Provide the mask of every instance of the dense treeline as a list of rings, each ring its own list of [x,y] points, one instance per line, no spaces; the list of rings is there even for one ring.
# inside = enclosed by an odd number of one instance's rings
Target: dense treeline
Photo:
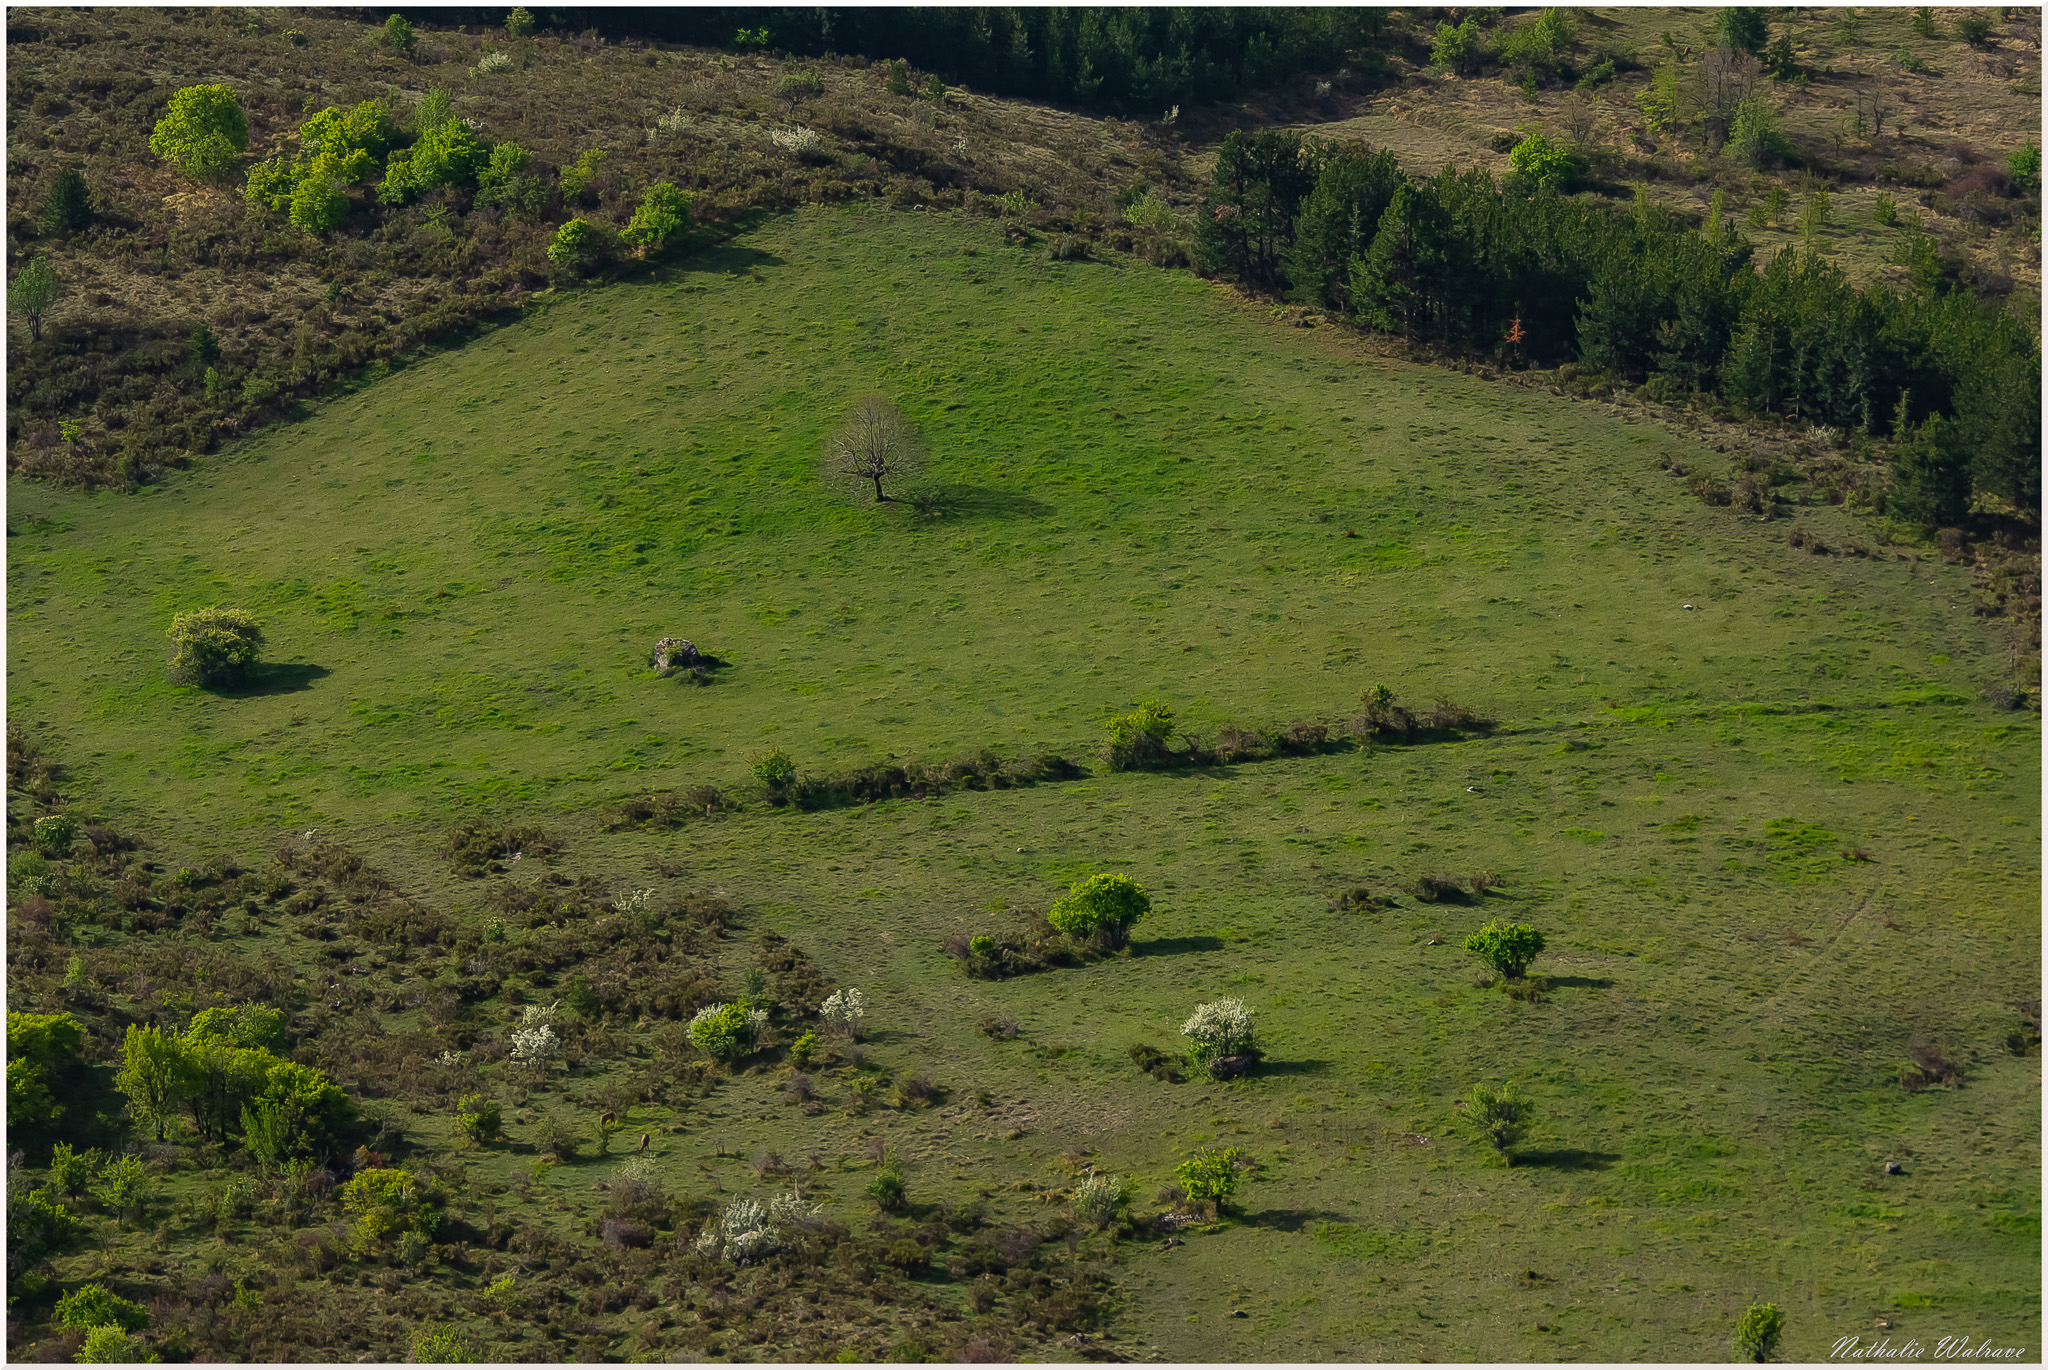
[[[1891,511],[1930,527],[1960,524],[1982,494],[2031,512],[2040,506],[2040,355],[2038,340],[2009,312],[1961,292],[1853,288],[1839,268],[1813,256],[1786,252],[1762,262],[1729,222],[1715,217],[1699,227],[1639,200],[1632,215],[1558,196],[1516,175],[1501,183],[1484,171],[1445,171],[1427,181],[1405,175],[1388,152],[1331,149],[1282,131],[1227,138],[1197,225],[1197,258],[1206,268],[1260,290],[1330,309],[1377,331],[1552,365],[1572,360],[1670,397],[1708,392],[1754,414],[1792,414],[1819,425],[1892,438],[1895,447]]]
[[[532,11],[543,26],[714,47],[740,44],[814,57],[832,53],[901,60],[977,90],[1160,116],[1176,105],[1219,101],[1311,71],[1333,71],[1349,62],[1367,61],[1386,26],[1386,11],[1368,8],[767,7],[713,6],[644,9],[546,8]],[[500,25],[505,9],[437,11],[442,22]]]

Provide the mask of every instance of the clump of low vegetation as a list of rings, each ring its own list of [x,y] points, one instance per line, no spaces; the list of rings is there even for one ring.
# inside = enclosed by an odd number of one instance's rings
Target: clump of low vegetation
[[[1152,902],[1144,888],[1126,874],[1102,872],[1075,883],[1067,896],[1056,902],[1046,914],[1046,921],[1071,940],[1109,951],[1121,950],[1128,944],[1130,931],[1151,912]]]
[[[1535,1118],[1535,1104],[1509,1082],[1500,1086],[1475,1085],[1465,1105],[1464,1118],[1495,1151],[1504,1163],[1512,1165],[1514,1148],[1524,1139]]]
[[[1542,933],[1530,925],[1493,920],[1466,939],[1465,949],[1478,957],[1507,981],[1525,977],[1530,963],[1543,951],[1545,943]]]
[[[173,682],[215,688],[234,685],[245,679],[256,664],[265,639],[255,618],[242,609],[213,606],[175,616],[169,634],[175,646],[168,671]]]
[[[562,849],[546,831],[535,827],[517,826],[495,828],[472,821],[453,830],[443,840],[442,853],[460,874],[474,878],[503,871],[526,859],[538,860],[557,853]]]

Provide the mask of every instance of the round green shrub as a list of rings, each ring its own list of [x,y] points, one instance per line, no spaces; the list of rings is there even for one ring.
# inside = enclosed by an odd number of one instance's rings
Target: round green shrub
[[[169,634],[175,645],[169,671],[173,682],[212,687],[233,684],[255,663],[264,640],[261,629],[251,615],[241,609],[213,606],[175,616]]]
[[[1783,1328],[1783,1314],[1775,1303],[1756,1303],[1747,1308],[1739,1319],[1735,1336],[1737,1350],[1744,1358],[1760,1363],[1768,1359],[1781,1337]]]
[[[1145,890],[1127,874],[1101,873],[1073,885],[1069,895],[1056,903],[1047,915],[1047,922],[1074,941],[1089,941],[1112,951],[1126,946],[1131,929],[1149,913],[1152,904]]]
[[[1531,925],[1506,923],[1494,919],[1466,940],[1464,949],[1479,956],[1505,978],[1516,979],[1524,976],[1531,961],[1544,950],[1545,942],[1542,934]]]
[[[766,1015],[758,1009],[750,1011],[738,1004],[729,1003],[710,1006],[698,1012],[689,1024],[688,1035],[693,1045],[722,1064],[734,1063],[755,1049]]]
[[[548,259],[565,269],[576,272],[586,271],[594,267],[603,258],[603,239],[598,227],[579,217],[570,219],[556,233],[547,250]]]
[[[67,814],[53,814],[38,818],[33,827],[35,845],[44,856],[58,858],[69,857],[77,836],[78,826],[75,818]]]
[[[110,1326],[126,1332],[139,1330],[148,1324],[149,1315],[141,1306],[115,1295],[97,1283],[90,1283],[57,1300],[56,1319],[63,1327],[87,1329]]]

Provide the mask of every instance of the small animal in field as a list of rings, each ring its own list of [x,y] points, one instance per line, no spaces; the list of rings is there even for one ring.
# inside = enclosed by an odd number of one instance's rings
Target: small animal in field
[[[644,1155],[649,1145],[650,1137],[648,1133],[643,1133],[639,1139],[638,1154]]]
[[[617,1120],[617,1116],[616,1111],[608,1110],[600,1116],[599,1120],[600,1125],[607,1126],[614,1124]]]

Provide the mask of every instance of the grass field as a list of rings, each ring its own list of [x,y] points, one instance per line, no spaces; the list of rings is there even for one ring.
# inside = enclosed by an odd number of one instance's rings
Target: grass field
[[[1683,436],[1556,397],[1366,355],[1188,278],[1118,262],[1050,263],[982,223],[850,208],[787,216],[643,282],[551,297],[527,317],[411,363],[142,494],[97,497],[10,483],[9,712],[74,767],[79,801],[177,854],[233,854],[249,865],[304,828],[350,844],[416,898],[481,921],[485,886],[455,878],[434,851],[454,822],[538,822],[565,842],[552,868],[624,888],[715,888],[871,999],[875,1058],[949,1087],[937,1109],[799,1115],[766,1070],[733,1077],[699,1105],[635,1113],[676,1193],[753,1190],[749,1153],[824,1157],[822,1200],[855,1221],[869,1137],[893,1144],[919,1198],[985,1199],[1018,1222],[1071,1181],[1062,1153],[1140,1179],[1139,1208],[1194,1144],[1242,1144],[1262,1165],[1222,1229],[1120,1246],[1112,1347],[1164,1359],[1716,1359],[1752,1299],[1786,1308],[1786,1359],[1815,1359],[1846,1334],[2040,1343],[2039,1058],[2006,1053],[2012,1001],[2038,995],[2040,719],[1977,698],[1998,669],[1995,634],[1962,611],[1968,573],[1927,556],[1817,557],[1689,495],[1658,462],[1726,463]],[[604,806],[638,792],[708,783],[747,798],[749,757],[780,745],[807,774],[980,747],[1092,757],[1105,717],[1157,696],[1191,729],[1344,720],[1379,680],[1417,706],[1440,694],[1500,720],[1490,737],[975,792],[820,813],[750,808],[664,834],[601,831]],[[1130,956],[1000,982],[968,981],[938,947],[947,933],[995,930],[1094,869],[1129,870],[1157,902]],[[820,438],[864,390],[896,397],[926,436],[937,516],[851,505],[816,480]],[[264,622],[271,672],[257,688],[221,696],[163,683],[169,617],[207,602],[241,603]],[[1254,1009],[1270,1058],[1249,1081],[1163,1085],[1131,1067],[1131,1044],[1170,1048],[1195,1001],[1233,994]],[[1530,1005],[1475,987],[1464,935],[1495,914],[1542,927],[1550,995]],[[1490,1165],[1453,1105],[1477,1082],[1516,1076],[1541,1117],[1519,1165]],[[553,1170],[520,1211],[580,1235],[602,1160]],[[700,690],[653,678],[648,650],[680,634],[732,663]],[[1965,1063],[1964,1086],[1911,1095],[1897,1081],[1909,1040],[1939,1041]],[[531,1113],[513,1111],[513,1145],[471,1159],[475,1187],[502,1193],[532,1162]],[[311,968],[317,946],[268,913],[227,944]],[[1486,870],[1503,883],[1462,903],[1418,903],[1415,877]],[[602,1337],[607,1355],[698,1344],[625,1316]],[[515,983],[475,1012],[488,1025],[552,989]],[[1381,912],[1332,911],[1332,895],[1362,885],[1398,901]],[[405,1115],[416,1146],[452,1147],[446,1116]],[[1856,533],[1836,508],[1795,512],[1838,546]],[[506,1355],[531,1344],[504,1325],[478,1333]],[[1009,1012],[1023,1035],[994,1041],[976,1023]],[[710,1347],[743,1358],[808,1344]]]

